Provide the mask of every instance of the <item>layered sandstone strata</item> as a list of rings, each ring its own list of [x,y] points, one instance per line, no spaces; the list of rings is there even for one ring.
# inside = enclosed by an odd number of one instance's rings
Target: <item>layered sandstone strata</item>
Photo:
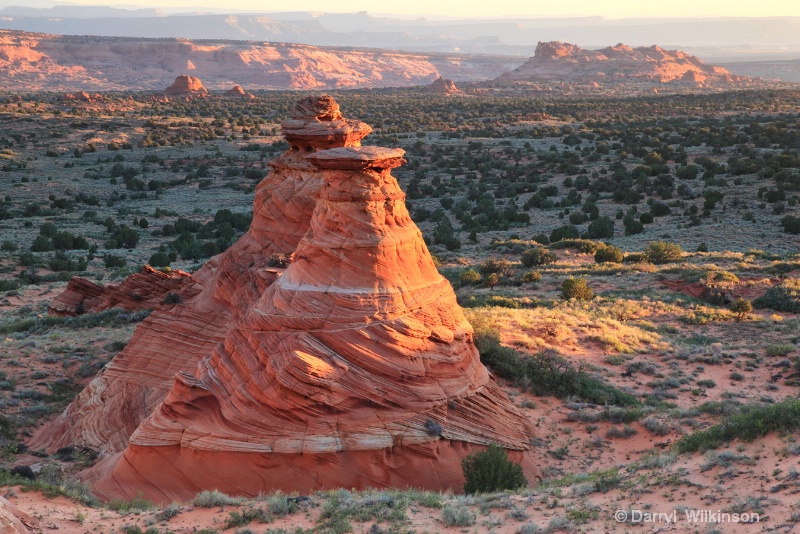
[[[29,443],[31,448],[52,451],[67,445],[88,446],[106,456],[124,450],[132,433],[163,399],[179,371],[193,372],[198,362],[223,340],[231,327],[252,305],[279,275],[283,269],[276,259],[291,255],[308,228],[322,179],[320,171],[304,158],[317,150],[338,146],[357,146],[372,129],[359,121],[342,118],[339,107],[330,96],[303,98],[282,127],[291,145],[290,150],[270,162],[270,174],[256,187],[252,222],[248,232],[226,251],[211,260],[191,277],[196,294],[176,305],[154,311],[137,329],[127,346],[90,383],[55,421],[43,427]],[[68,299],[59,297],[57,301],[79,302],[80,296],[73,290]]]
[[[496,442],[528,467],[529,421],[519,413],[480,362],[469,325],[447,280],[439,274],[420,233],[405,207],[405,198],[390,170],[403,162],[403,150],[374,147],[334,148],[310,154],[305,160],[320,169],[325,179],[309,226],[288,266],[241,317],[207,359],[201,360],[195,373],[180,372],[164,402],[136,429],[125,452],[95,467],[95,490],[104,497],[138,495],[163,502],[189,498],[204,488],[249,495],[278,489],[304,492],[333,487],[419,487],[431,489],[460,489],[463,482],[460,460],[474,449]]]
[[[100,311],[112,308],[131,310],[153,309],[163,306],[166,295],[173,293],[179,295],[181,301],[194,297],[201,290],[189,273],[179,270],[161,271],[145,265],[140,272],[128,276],[118,285],[101,286],[85,278],[73,277],[69,281],[66,289],[49,304],[48,311],[51,315],[75,315]]]

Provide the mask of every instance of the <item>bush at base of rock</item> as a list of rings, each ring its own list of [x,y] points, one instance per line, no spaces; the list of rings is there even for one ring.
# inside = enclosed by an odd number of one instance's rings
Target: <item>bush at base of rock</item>
[[[497,445],[490,445],[487,450],[473,453],[461,461],[465,479],[464,491],[468,494],[493,492],[517,489],[528,485],[521,466],[510,460],[505,450]]]

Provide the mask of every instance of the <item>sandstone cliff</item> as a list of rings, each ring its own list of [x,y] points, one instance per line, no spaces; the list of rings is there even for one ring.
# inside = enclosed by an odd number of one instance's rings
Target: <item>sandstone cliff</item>
[[[252,91],[260,89],[310,89],[348,87],[380,87],[426,85],[440,75],[460,81],[489,80],[519,63],[518,58],[432,54],[369,49],[337,49],[298,44],[233,41],[194,41],[183,39],[149,39],[52,35],[0,30],[0,90],[45,90],[50,91],[145,90],[162,91],[179,75],[185,74],[202,79],[207,90],[226,91],[236,82]]]

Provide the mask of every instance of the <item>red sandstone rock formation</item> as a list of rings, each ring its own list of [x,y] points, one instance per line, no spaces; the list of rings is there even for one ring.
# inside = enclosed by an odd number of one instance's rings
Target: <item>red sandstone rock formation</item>
[[[36,521],[26,514],[22,512],[5,498],[0,495],[0,534],[28,534],[33,531],[40,532],[36,527]]]
[[[39,430],[29,444],[30,448],[52,451],[67,445],[87,446],[105,455],[123,451],[131,434],[163,399],[179,371],[193,371],[201,358],[209,354],[216,344],[222,341],[233,323],[279,275],[282,269],[271,267],[273,254],[291,255],[307,230],[322,180],[321,172],[304,157],[319,149],[344,146],[358,146],[362,138],[372,131],[370,127],[358,121],[342,118],[337,104],[330,96],[303,98],[282,127],[292,149],[270,162],[270,174],[256,187],[251,228],[236,243],[192,275],[193,287],[200,292],[177,305],[155,311],[139,326],[128,344],[80,394],[72,404],[53,422]],[[65,309],[75,297],[63,296]]]
[[[457,88],[455,83],[451,80],[439,76],[439,77],[432,82],[428,87],[430,91],[439,94],[449,95],[454,94],[458,94],[462,92]]]
[[[460,489],[463,482],[460,460],[475,449],[497,442],[531,470],[527,452],[531,429],[529,421],[515,408],[480,362],[470,326],[463,315],[450,284],[438,272],[419,231],[405,208],[405,198],[390,170],[403,163],[403,150],[373,147],[322,150],[307,157],[325,176],[309,229],[298,245],[288,268],[258,298],[194,374],[180,372],[162,405],[136,430],[124,455],[110,458],[94,469],[95,489],[102,497],[138,495],[163,502],[191,497],[203,488],[250,495],[278,489],[305,492],[334,487],[418,487],[437,490]]]
[[[195,296],[201,289],[188,273],[179,270],[167,271],[156,270],[149,266],[144,266],[141,272],[129,276],[119,285],[100,286],[84,278],[76,277],[71,278],[66,289],[52,301],[48,307],[48,313],[55,315],[76,315],[89,312],[97,312],[111,308],[120,308],[128,310],[154,309],[162,306],[164,298],[170,293],[178,294],[184,300]]]
[[[596,50],[585,50],[574,44],[555,41],[539,43],[532,58],[519,67],[498,77],[497,82],[559,82],[603,85],[636,82],[651,84],[674,82],[692,86],[739,86],[751,84],[753,80],[745,77],[733,76],[724,68],[703,63],[700,59],[678,50],[666,50],[657,46],[632,48],[623,44]]]
[[[183,75],[176,77],[176,78],[172,85],[165,89],[163,93],[166,96],[204,96],[208,94],[208,92],[201,82],[199,78]]]

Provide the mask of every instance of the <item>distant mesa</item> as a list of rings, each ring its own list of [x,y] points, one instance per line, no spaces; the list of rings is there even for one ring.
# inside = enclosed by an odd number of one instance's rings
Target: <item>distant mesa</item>
[[[474,57],[432,53],[387,51],[375,49],[329,48],[281,42],[190,40],[186,39],[85,36],[78,37],[4,30],[0,29],[0,90],[14,91],[21,87],[31,91],[152,91],[161,94],[178,73],[200,77],[206,88],[220,89],[222,95],[236,82],[248,91],[263,90],[415,86],[426,85],[437,76],[470,82],[491,80],[519,64],[517,59],[506,56]],[[182,93],[190,88],[187,79],[175,88],[177,94],[168,93],[169,99],[199,96]],[[97,64],[97,58],[103,58],[101,68]]]
[[[458,88],[454,82],[454,81],[439,76],[428,86],[429,90],[434,93],[446,95],[458,94],[462,92]]]
[[[176,78],[172,85],[171,85],[162,92],[166,96],[204,96],[208,95],[208,91],[203,85],[199,78],[183,75],[176,77]]]
[[[519,67],[496,78],[497,82],[561,83],[594,87],[634,83],[654,85],[670,84],[676,87],[727,87],[752,85],[755,81],[746,77],[732,75],[723,67],[705,64],[698,58],[678,50],[667,50],[657,46],[631,48],[623,43],[597,50],[586,50],[574,44],[553,41],[539,43],[532,58]]]

